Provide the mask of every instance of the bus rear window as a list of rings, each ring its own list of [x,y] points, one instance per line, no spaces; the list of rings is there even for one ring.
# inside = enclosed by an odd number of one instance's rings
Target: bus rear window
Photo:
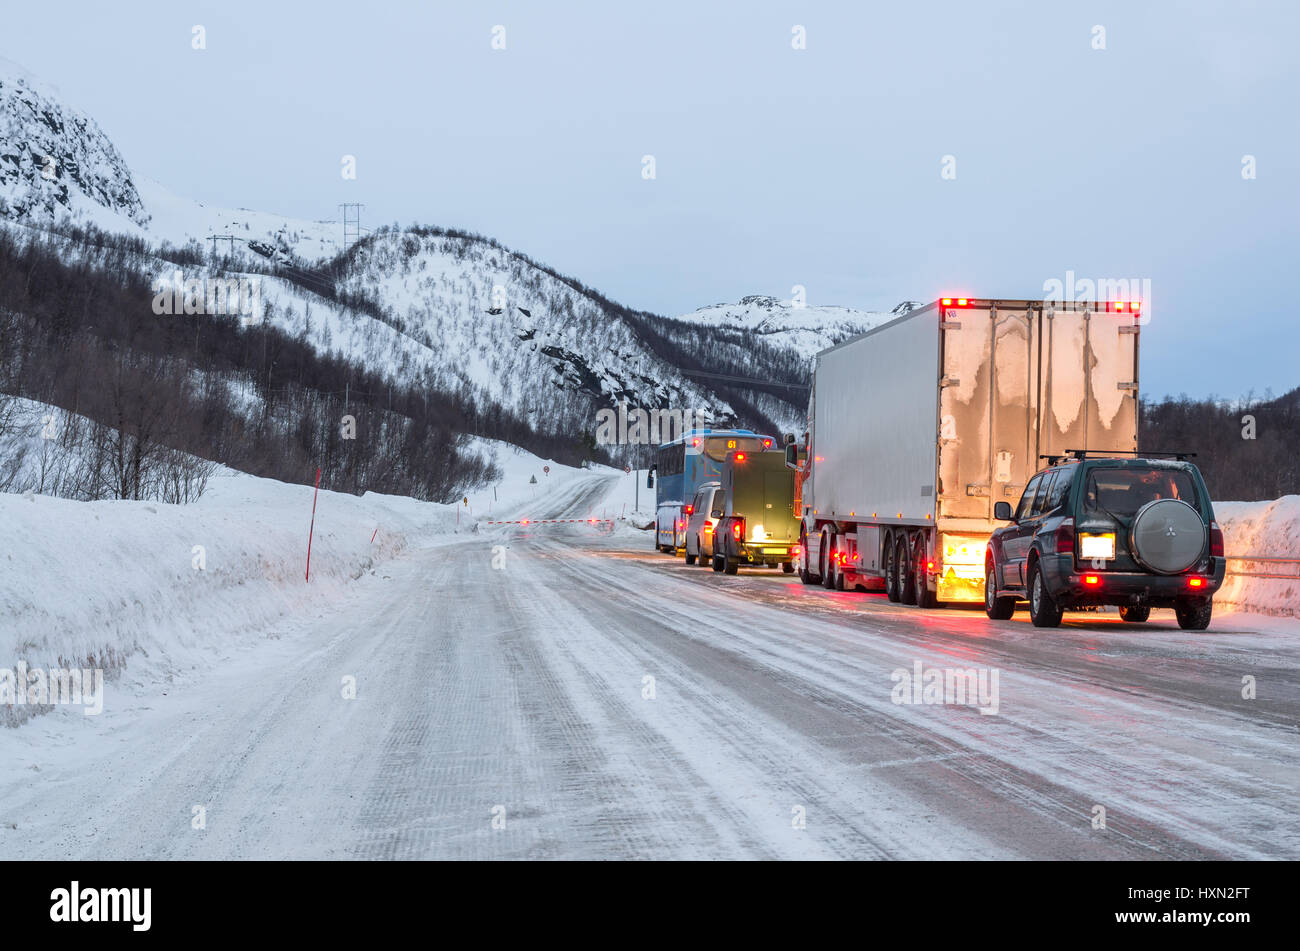
[[[762,450],[761,440],[755,437],[706,437],[703,448],[706,457],[718,462],[725,461],[728,454],[734,451],[757,452]]]

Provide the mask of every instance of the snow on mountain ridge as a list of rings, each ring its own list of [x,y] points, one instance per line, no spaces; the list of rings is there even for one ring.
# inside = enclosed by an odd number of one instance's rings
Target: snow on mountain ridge
[[[819,351],[895,318],[899,311],[888,313],[873,312],[835,305],[808,305],[800,307],[789,301],[766,295],[748,295],[735,304],[721,303],[707,306],[690,313],[676,317],[678,321],[731,328],[761,336],[771,345],[792,349],[808,362]]]
[[[11,61],[0,59],[0,193],[14,217],[57,217],[60,212],[85,215],[95,206],[145,229],[150,221],[127,164],[113,143],[91,118],[63,103],[57,92]]]
[[[333,257],[342,249],[342,225],[244,209],[225,209],[178,196],[153,180],[136,175],[108,136],[91,117],[67,104],[58,91],[13,62],[0,57],[0,217],[46,226],[65,217],[111,231],[182,246],[193,240],[205,244],[215,235],[235,235],[235,259],[257,260],[259,255],[282,261],[322,261]]]
[[[413,231],[377,234],[354,250],[341,286],[345,291],[377,298],[404,335],[429,348],[442,375],[448,375],[468,389],[517,412],[545,431],[594,431],[594,409],[626,399],[633,405],[710,411],[719,421],[735,419],[734,407],[648,350],[632,325],[603,302],[513,252],[471,237]]]

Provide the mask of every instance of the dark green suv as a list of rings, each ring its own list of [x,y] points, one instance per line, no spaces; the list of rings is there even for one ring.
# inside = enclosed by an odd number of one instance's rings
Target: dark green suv
[[[1214,519],[1210,497],[1198,468],[1184,459],[1090,457],[1080,452],[1070,459],[1049,458],[1049,467],[1032,476],[1014,513],[1007,502],[996,503],[994,517],[1012,522],[992,534],[986,556],[985,606],[990,618],[1010,619],[1019,600],[1028,600],[1033,625],[1052,628],[1060,624],[1064,610],[1097,605],[1117,605],[1125,622],[1146,621],[1153,607],[1173,609],[1181,629],[1206,630],[1211,620],[1213,595],[1223,581],[1225,570],[1223,534]]]

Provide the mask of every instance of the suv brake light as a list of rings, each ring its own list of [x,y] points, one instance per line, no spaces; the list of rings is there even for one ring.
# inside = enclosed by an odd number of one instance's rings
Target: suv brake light
[[[1073,518],[1065,518],[1056,530],[1056,546],[1055,550],[1057,554],[1073,554],[1075,550],[1075,531]]]
[[[1223,533],[1217,521],[1210,522],[1209,537],[1209,541],[1210,555],[1214,557],[1224,557],[1225,550]]]

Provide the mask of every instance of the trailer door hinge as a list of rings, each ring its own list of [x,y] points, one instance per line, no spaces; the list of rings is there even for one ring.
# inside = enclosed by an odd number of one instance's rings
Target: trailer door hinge
[[[940,380],[940,387],[951,387],[960,385],[959,379],[951,377],[945,377]]]
[[[961,329],[962,325],[960,321],[946,320],[941,320],[940,325],[940,329]]]
[[[1135,335],[1139,333],[1139,327],[1136,325],[1123,325],[1118,328],[1118,333],[1122,335],[1126,334]]]
[[[1137,382],[1117,382],[1117,389],[1128,391],[1136,391],[1140,388]]]

